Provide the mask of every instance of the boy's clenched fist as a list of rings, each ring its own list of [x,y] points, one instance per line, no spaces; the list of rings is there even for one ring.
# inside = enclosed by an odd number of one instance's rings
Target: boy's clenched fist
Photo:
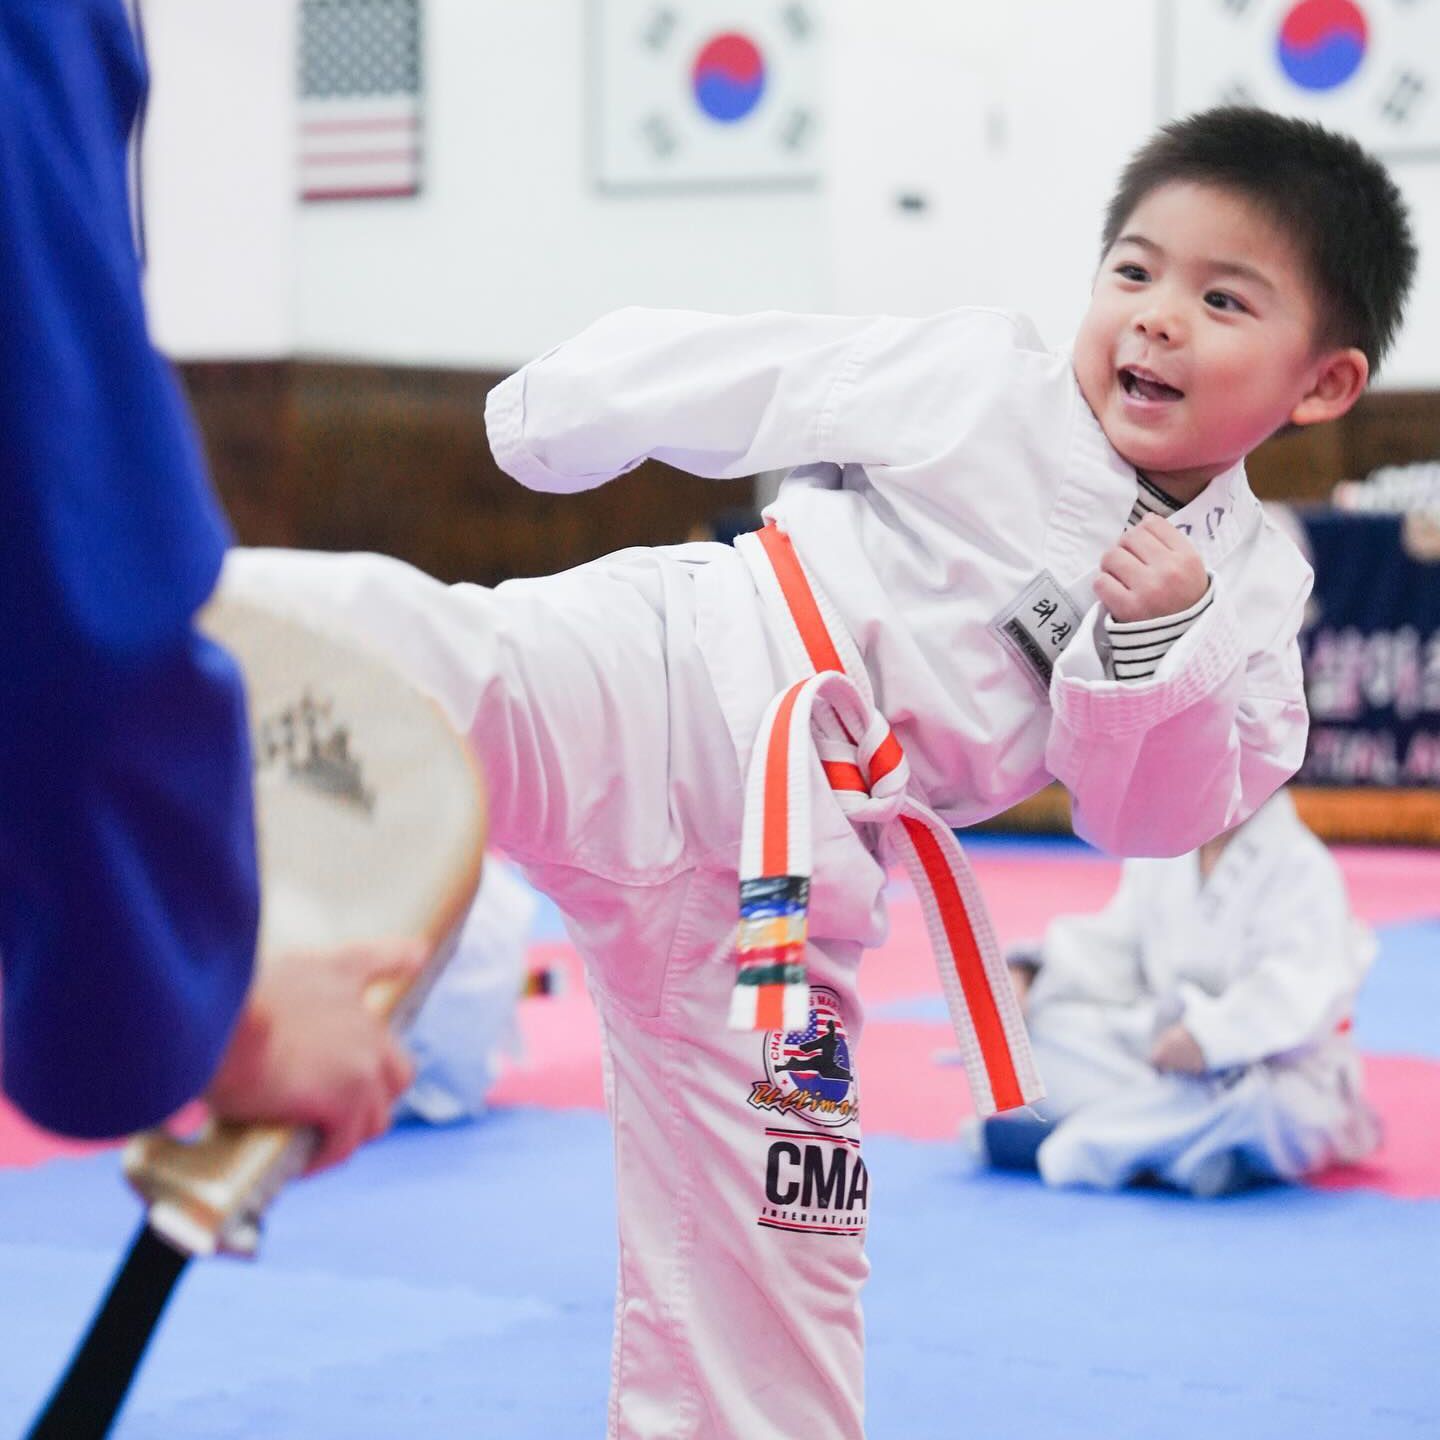
[[[1125,532],[1117,543],[1101,558],[1100,573],[1093,586],[1097,598],[1115,621],[1123,623],[1158,618],[1187,610],[1203,597],[1210,582],[1199,552],[1189,539],[1168,521],[1152,515]]]

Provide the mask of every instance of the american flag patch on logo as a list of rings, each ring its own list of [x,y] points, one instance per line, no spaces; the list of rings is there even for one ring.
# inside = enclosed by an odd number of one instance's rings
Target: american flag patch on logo
[[[303,200],[360,199],[414,196],[420,191],[422,152],[421,0],[303,0],[300,54],[300,193]]]

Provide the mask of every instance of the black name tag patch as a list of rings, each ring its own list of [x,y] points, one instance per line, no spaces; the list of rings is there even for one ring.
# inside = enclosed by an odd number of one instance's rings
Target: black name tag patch
[[[1019,662],[1022,669],[1043,693],[1047,694],[1055,662],[1073,638],[1083,617],[1068,592],[1049,571],[1041,571],[991,623],[990,629]]]

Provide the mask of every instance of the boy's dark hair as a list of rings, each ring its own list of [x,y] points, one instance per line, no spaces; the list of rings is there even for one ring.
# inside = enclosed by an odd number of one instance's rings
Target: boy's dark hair
[[[1404,201],[1385,168],[1353,140],[1313,123],[1250,107],[1223,107],[1201,112],[1163,126],[1128,162],[1106,212],[1102,253],[1107,253],[1136,207],[1153,191],[1169,183],[1186,182],[1216,186],[1243,195],[1290,236],[1308,265],[1321,323],[1319,344],[1357,346],[1375,369],[1394,340],[1418,260]]]

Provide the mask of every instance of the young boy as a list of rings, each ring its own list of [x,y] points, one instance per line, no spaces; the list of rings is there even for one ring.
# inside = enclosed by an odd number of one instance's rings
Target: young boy
[[[1040,1097],[1015,998],[949,826],[982,820],[1058,777],[1070,790],[1080,832],[1120,853],[1181,854],[1244,818],[1299,765],[1307,729],[1295,636],[1311,575],[1293,547],[1265,522],[1244,478],[1244,453],[1281,426],[1330,420],[1349,409],[1393,335],[1414,260],[1401,202],[1385,173],[1347,140],[1265,114],[1228,109],[1171,126],[1132,161],[1110,210],[1095,295],[1071,356],[1046,351],[1025,321],[968,309],[923,320],[621,311],[534,362],[491,393],[486,422],[500,465],[531,487],[578,492],[655,457],[706,476],[790,469],[763,531],[738,542],[626,551],[559,576],[498,587],[446,586],[384,558],[253,554],[231,566],[230,581],[281,595],[388,650],[438,696],[473,743],[492,786],[492,836],[558,904],[586,961],[603,1028],[619,1193],[620,1259],[609,1432],[620,1437],[858,1437],[863,1423],[862,1283],[869,1180],[860,1151],[857,969],[862,949],[882,938],[885,859],[904,858],[920,885],[978,1106],[985,1112]],[[745,913],[736,972],[736,877]],[[727,1030],[726,1012],[766,1034]]]
[[[1374,952],[1373,937],[1350,915],[1342,876],[1332,856],[1300,820],[1283,790],[1238,827],[1180,858],[1127,861],[1118,891],[1099,914],[1061,917],[1050,926],[1032,965],[1017,966],[1032,1042],[1047,1085],[1046,1124],[1026,1117],[994,1117],[983,1128],[992,1163],[1014,1163],[1026,1151],[1049,1184],[1117,1188],[1145,1173],[1196,1195],[1215,1196],[1263,1179],[1298,1179],[1334,1163],[1360,1160],[1378,1143],[1378,1123],[1363,1098],[1360,1060],[1349,1034],[1350,1011]]]

